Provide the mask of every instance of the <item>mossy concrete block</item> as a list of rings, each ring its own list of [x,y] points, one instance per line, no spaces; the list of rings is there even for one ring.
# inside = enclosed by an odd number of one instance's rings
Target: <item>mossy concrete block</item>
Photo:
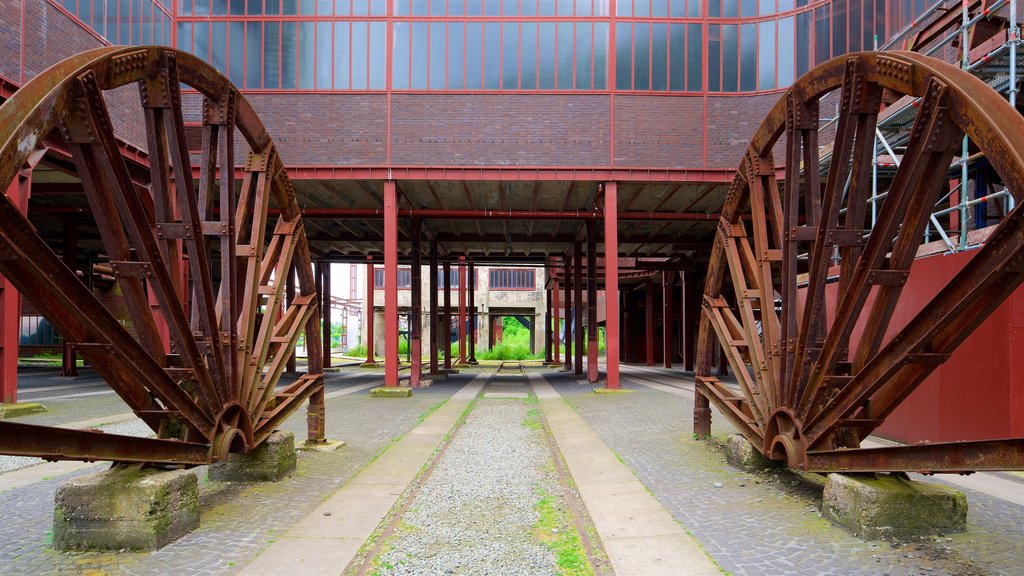
[[[616,395],[630,393],[634,390],[621,388],[617,389],[612,389],[601,387],[592,389],[594,393],[600,395]]]
[[[334,452],[346,446],[345,441],[326,440],[322,442],[307,441],[298,445],[296,449],[299,451],[316,452]]]
[[[0,403],[0,419],[15,418],[40,413],[47,412],[45,406],[39,403],[29,402],[21,403]]]
[[[412,396],[412,389],[409,387],[394,386],[392,387],[379,387],[371,389],[370,396],[374,398],[408,398]]]
[[[887,475],[878,477],[845,475],[833,473],[828,476],[823,495],[822,515],[837,524],[868,540],[902,541],[934,535],[965,532],[968,506],[966,496],[961,492],[942,485],[906,480],[897,476]]]
[[[279,481],[296,469],[297,457],[293,433],[276,431],[255,449],[248,453],[231,453],[227,461],[211,465],[208,472],[210,480],[219,481],[248,482]]]
[[[756,449],[755,449],[745,437],[739,434],[733,434],[728,437],[726,448],[726,456],[728,463],[739,469],[749,472],[753,472],[769,468],[780,467],[782,463],[773,461],[765,457]]]
[[[188,470],[141,469],[136,466],[118,466],[106,471],[74,478],[59,487],[55,496],[53,545],[56,550],[121,550],[156,550],[194,530],[199,524],[199,495],[196,475]]]

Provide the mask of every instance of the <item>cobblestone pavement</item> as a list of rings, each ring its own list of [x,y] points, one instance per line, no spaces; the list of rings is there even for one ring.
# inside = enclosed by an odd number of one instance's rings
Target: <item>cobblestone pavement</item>
[[[1024,508],[967,490],[970,505],[968,533],[895,547],[879,542],[865,542],[836,527],[820,516],[820,492],[786,471],[754,475],[737,470],[727,464],[723,454],[692,438],[692,398],[670,394],[630,382],[628,374],[623,374],[623,387],[634,391],[623,395],[597,395],[573,379],[546,374],[550,382],[697,540],[728,572],[761,576],[801,574],[858,575],[918,575],[947,574],[961,576],[988,574],[1024,574]],[[713,435],[723,438],[733,431],[724,418],[716,414]]]
[[[38,574],[167,574],[182,575],[231,574],[238,571],[278,535],[311,510],[355,474],[357,470],[416,425],[426,413],[449,398],[470,376],[451,376],[449,382],[418,390],[411,399],[372,399],[367,390],[327,400],[327,437],[346,441],[346,447],[329,453],[301,452],[297,472],[277,483],[224,483],[207,481],[204,467],[197,470],[200,477],[201,523],[199,529],[155,553],[107,552],[58,553],[52,549],[52,516],[54,492],[68,475],[0,493],[0,507],[4,519],[0,526],[0,573],[7,575]],[[327,376],[327,391],[374,381],[381,375],[370,371],[339,384],[333,383],[349,373]],[[302,409],[283,426],[301,441],[305,436],[305,413]]]

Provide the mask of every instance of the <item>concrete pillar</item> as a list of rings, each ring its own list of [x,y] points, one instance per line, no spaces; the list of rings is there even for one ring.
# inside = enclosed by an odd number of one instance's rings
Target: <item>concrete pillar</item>
[[[444,359],[444,370],[451,370],[452,366],[451,357],[451,344],[450,340],[451,330],[451,266],[449,261],[445,261],[443,265],[443,275],[444,291],[442,321],[442,333],[439,341],[443,349]]]
[[[322,262],[319,264],[321,283],[321,289],[322,321],[323,329],[322,333],[323,347],[323,367],[331,367],[331,345],[332,341],[331,310],[331,266],[330,262]]]
[[[477,311],[475,301],[475,294],[477,286],[474,264],[470,258],[468,266],[468,276],[467,276],[469,303],[468,332],[468,352],[469,354],[468,363],[474,365],[478,363],[475,357],[475,351],[477,335],[477,327],[476,323],[477,315]]]
[[[374,333],[375,311],[374,297],[375,289],[373,256],[367,256],[366,275],[367,273],[366,286],[366,298],[365,337],[365,341],[367,353],[367,358],[363,366],[376,366],[374,347],[374,343],[375,337]]]
[[[654,284],[652,279],[648,278],[645,283],[645,318],[646,366],[654,366],[655,362],[654,339],[654,309],[655,305],[654,298]]]
[[[604,222],[606,321],[606,388],[611,389],[619,389],[619,309],[617,233],[617,182],[607,182],[604,186]]]
[[[436,241],[431,240],[430,245],[428,283],[429,305],[429,330],[430,334],[429,355],[429,366],[430,374],[434,375],[439,373],[438,353],[439,349],[438,294],[438,249]]]
[[[663,286],[663,367],[672,369],[673,345],[672,315],[673,316],[672,300],[674,284],[673,280],[674,276],[674,272],[665,270],[662,274]]]
[[[597,233],[597,223],[593,220],[587,220],[587,316],[588,326],[587,330],[588,338],[587,350],[588,356],[588,366],[587,370],[588,382],[596,385],[599,376],[598,363],[598,347],[597,296]]]
[[[77,268],[77,222],[69,219],[64,221],[63,226],[63,262],[73,273]],[[61,377],[74,377],[78,376],[77,365],[77,356],[76,352],[69,342],[65,339],[62,345],[62,364]]]
[[[574,248],[574,275],[573,279],[574,295],[574,308],[576,312],[574,318],[575,343],[574,372],[577,376],[583,376],[583,358],[585,339],[584,325],[583,321],[586,308],[583,303],[583,286],[584,282],[582,262],[583,256],[582,241],[576,241]]]
[[[467,292],[468,280],[466,276],[465,256],[460,256],[460,262],[458,270],[459,285],[458,286],[458,348],[459,352],[458,365],[466,365],[467,353],[467,329],[466,322],[467,312],[466,308],[467,302]]]
[[[568,253],[563,258],[563,277],[565,282],[564,289],[565,312],[564,327],[565,355],[564,370],[572,370],[573,329],[573,309],[571,289],[572,278],[571,265],[571,260]]]
[[[413,218],[411,222],[411,266],[410,273],[411,277],[410,292],[411,299],[410,320],[410,350],[411,362],[410,387],[419,387],[422,373],[422,307],[421,256],[421,240],[422,224],[420,218]]]
[[[396,183],[392,180],[384,181],[384,277],[385,299],[385,386],[394,387],[399,385],[398,368],[399,361],[398,350],[399,325],[398,304],[398,204]]]

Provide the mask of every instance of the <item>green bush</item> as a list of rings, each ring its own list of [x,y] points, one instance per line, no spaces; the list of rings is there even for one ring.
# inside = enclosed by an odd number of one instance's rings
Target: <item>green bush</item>
[[[511,343],[504,342],[489,350],[483,351],[477,353],[477,358],[485,360],[518,360],[539,359],[543,356],[539,354],[531,354],[529,346],[525,344]]]

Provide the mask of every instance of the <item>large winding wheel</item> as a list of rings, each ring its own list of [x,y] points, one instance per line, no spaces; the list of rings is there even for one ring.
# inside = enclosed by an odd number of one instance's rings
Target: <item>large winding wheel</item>
[[[100,48],[64,60],[23,86],[0,110],[0,183],[11,183],[24,164],[47,147],[72,158],[129,316],[128,327],[113,315],[42,240],[8,197],[0,199],[0,273],[16,286],[156,434],[154,439],[0,422],[0,453],[50,458],[198,464],[221,460],[230,452],[249,451],[260,443],[305,401],[310,399],[310,431],[314,439],[323,437],[323,386],[317,306],[310,256],[294,194],[276,149],[250,105],[221,73],[188,54],[161,48]],[[137,83],[143,109],[128,110],[122,103],[113,112],[144,121],[148,153],[148,183],[129,170],[114,131],[111,115],[112,90]],[[202,151],[194,174],[182,112],[181,84],[196,89],[203,100]],[[282,388],[278,382],[302,333],[309,344],[307,373]],[[240,182],[235,181],[236,129],[250,148]],[[297,297],[285,302],[285,283],[294,268],[298,278]]]
[[[861,449],[861,442],[1024,281],[1024,213],[1018,208],[1008,215],[968,263],[898,333],[886,334],[935,206],[948,189],[950,167],[966,135],[973,151],[982,153],[1019,205],[1024,198],[1024,120],[1001,96],[970,74],[940,61],[910,53],[858,53],[830,60],[804,76],[786,92],[758,129],[733,182],[722,213],[708,271],[699,333],[695,430],[698,435],[710,434],[710,401],[762,454],[806,471],[968,471],[1024,468],[1024,439],[1013,439]],[[873,227],[869,218],[875,134],[881,103],[911,97],[917,110],[898,169],[891,178]],[[840,101],[830,165],[825,171],[819,157],[819,102],[827,96]],[[727,385],[710,374],[713,351],[720,345],[739,386]],[[780,187],[773,150],[784,152],[785,179]]]

